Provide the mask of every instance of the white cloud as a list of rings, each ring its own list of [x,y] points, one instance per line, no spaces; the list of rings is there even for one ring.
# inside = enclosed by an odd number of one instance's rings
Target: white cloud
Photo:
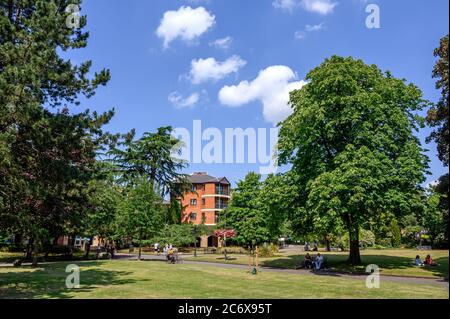
[[[302,0],[301,5],[305,10],[323,15],[327,15],[331,13],[333,13],[334,9],[337,4],[336,2],[332,2],[331,0]]]
[[[171,42],[178,38],[188,42],[193,40],[199,37],[215,24],[215,16],[208,12],[205,8],[201,7],[194,9],[188,6],[182,6],[176,11],[168,11],[164,13],[164,15],[156,32],[157,36],[164,40],[164,48],[168,48]]]
[[[221,49],[226,50],[230,48],[233,41],[233,38],[229,36],[226,36],[228,37],[218,39],[209,43],[209,45],[216,48],[217,49]]]
[[[334,12],[334,8],[337,4],[337,2],[332,2],[332,0],[276,0],[272,3],[275,8],[285,10],[291,12],[297,7],[301,7],[307,11],[323,15],[327,15]]]
[[[306,37],[306,32],[304,31],[296,31],[294,35],[295,35],[295,38],[300,39],[302,39]]]
[[[191,61],[191,68],[190,73],[188,77],[193,84],[197,84],[211,80],[219,80],[223,78],[232,73],[237,73],[239,69],[246,65],[247,62],[238,56],[235,55],[223,62],[216,61],[215,58],[200,59]]]
[[[272,3],[275,8],[284,10],[291,11],[300,4],[298,0],[276,0]]]
[[[200,98],[200,94],[196,92],[185,98],[179,93],[175,91],[175,92],[170,93],[168,97],[168,101],[177,108],[179,109],[186,108],[190,108],[194,106],[199,102]]]
[[[313,32],[320,31],[324,29],[324,23],[319,23],[321,24],[313,25],[306,25],[305,30],[305,31],[309,32]]]
[[[438,185],[439,184],[439,180],[435,180],[428,182],[425,186],[426,189],[429,189]]]
[[[302,31],[297,31],[295,32],[295,36],[297,39],[301,39],[305,38],[308,32],[316,32],[320,31],[324,29],[324,23],[319,23],[321,24],[313,25],[306,25],[304,30]]]
[[[294,81],[298,78],[295,73],[289,67],[280,65],[271,66],[261,71],[257,77],[252,82],[244,81],[234,86],[224,86],[219,93],[219,100],[221,104],[233,107],[239,107],[245,104],[255,101],[260,101],[263,105],[263,115],[266,120],[275,124],[287,118],[292,112],[292,108],[288,105],[289,97],[289,92],[303,87],[306,83],[305,81]]]

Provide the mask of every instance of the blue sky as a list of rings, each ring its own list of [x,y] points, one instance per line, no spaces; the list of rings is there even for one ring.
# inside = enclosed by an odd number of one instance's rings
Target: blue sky
[[[111,70],[112,78],[107,87],[100,88],[96,96],[81,105],[100,112],[115,107],[116,115],[107,128],[113,132],[126,132],[135,127],[139,136],[146,131],[155,131],[157,127],[166,126],[192,128],[193,120],[201,119],[203,127],[230,128],[240,127],[271,128],[276,120],[286,115],[285,106],[276,107],[284,97],[275,94],[273,88],[287,89],[300,85],[308,71],[320,64],[324,59],[334,54],[359,58],[370,64],[375,63],[383,70],[390,70],[394,76],[406,79],[421,88],[425,98],[435,102],[440,97],[431,75],[434,62],[433,51],[442,36],[448,33],[448,0],[423,1],[305,0],[113,0],[84,0],[82,10],[88,19],[89,43],[87,48],[69,53],[70,58],[77,63],[89,59],[93,60],[93,70],[107,68]],[[243,178],[249,170],[258,170],[258,164],[193,164],[188,171],[206,171],[215,176],[227,176],[233,183]],[[430,130],[424,129],[419,134],[430,157],[432,174],[426,181],[431,182],[447,171],[437,159],[435,145],[423,142]],[[368,14],[364,11],[369,3],[377,3],[380,9],[381,28],[369,30],[364,23]]]

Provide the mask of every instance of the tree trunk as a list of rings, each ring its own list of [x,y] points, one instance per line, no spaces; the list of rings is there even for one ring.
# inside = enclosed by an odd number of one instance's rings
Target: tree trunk
[[[142,249],[142,245],[140,240],[139,242],[139,249],[138,258],[139,262],[141,259]]]
[[[29,240],[26,247],[26,253],[25,260],[31,260],[32,256],[32,249],[34,240],[33,239],[29,239]]]
[[[91,246],[93,242],[93,238],[90,238],[89,243],[86,245],[85,250],[85,259],[89,259],[89,257]]]
[[[194,240],[194,257],[197,257],[197,237],[195,237]]]
[[[361,263],[360,251],[359,242],[359,227],[357,226],[355,227],[351,227],[349,231],[350,245],[350,253],[348,261],[351,265],[360,265]]]
[[[326,243],[326,251],[329,252],[331,251],[331,244],[329,239],[327,238],[325,239]]]
[[[38,252],[39,254],[38,245],[38,240],[35,240],[34,243],[33,248],[32,267],[37,267],[38,265]]]

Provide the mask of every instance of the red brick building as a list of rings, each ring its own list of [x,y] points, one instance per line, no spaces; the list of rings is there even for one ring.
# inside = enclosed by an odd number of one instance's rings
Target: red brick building
[[[204,172],[196,172],[187,177],[192,185],[192,191],[184,194],[183,198],[179,198],[182,207],[181,220],[184,223],[201,224],[203,220],[206,226],[213,226],[217,225],[220,219],[222,210],[227,208],[230,198],[230,183],[225,176],[218,178],[211,176]],[[213,246],[218,247],[222,244],[213,236],[203,236],[200,241],[200,246],[204,247]]]

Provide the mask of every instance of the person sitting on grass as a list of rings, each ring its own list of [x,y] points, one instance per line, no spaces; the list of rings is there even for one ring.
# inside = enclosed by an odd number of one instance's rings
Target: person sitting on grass
[[[422,262],[420,257],[418,254],[415,259],[415,265],[418,266],[423,266],[423,262]]]
[[[433,260],[430,255],[427,255],[425,261],[424,260],[424,265],[431,266],[435,266],[437,265]]]
[[[312,268],[313,264],[312,258],[309,253],[307,253],[304,258],[304,268],[308,268],[308,269]]]
[[[316,258],[315,259],[314,264],[315,262],[315,268],[316,270],[320,270],[322,267],[324,259],[322,255],[319,253],[318,253]]]

